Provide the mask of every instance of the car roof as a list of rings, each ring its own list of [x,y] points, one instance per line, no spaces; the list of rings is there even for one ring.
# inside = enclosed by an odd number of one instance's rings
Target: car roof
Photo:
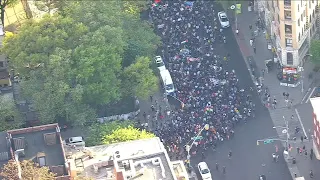
[[[69,140],[73,142],[76,141],[83,141],[83,138],[80,136],[76,137],[70,137]]]
[[[219,12],[218,15],[221,16],[226,16],[226,13],[222,11],[223,12]]]
[[[208,167],[206,163],[207,162],[201,162],[197,165],[200,166],[201,169],[208,169]]]

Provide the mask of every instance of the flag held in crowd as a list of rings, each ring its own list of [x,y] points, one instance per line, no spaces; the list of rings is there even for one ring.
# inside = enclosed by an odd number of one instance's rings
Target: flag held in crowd
[[[200,58],[198,58],[188,57],[187,60],[189,62],[200,61]]]
[[[193,7],[193,3],[195,2],[186,1],[185,4],[185,6],[189,7],[187,8],[192,8]]]

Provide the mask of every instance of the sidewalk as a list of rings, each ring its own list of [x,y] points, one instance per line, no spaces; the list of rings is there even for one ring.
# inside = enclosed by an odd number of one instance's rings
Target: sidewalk
[[[153,130],[157,127],[160,127],[167,124],[170,119],[170,118],[167,113],[167,110],[171,111],[171,109],[167,99],[164,98],[164,94],[160,92],[161,90],[160,91],[155,93],[152,97],[152,101],[151,102],[151,97],[147,99],[143,100],[144,99],[139,99],[140,113],[137,117],[138,120],[140,120],[140,124],[147,125],[147,129],[152,130]],[[151,106],[153,105],[155,110],[153,112]],[[160,118],[160,113],[163,117],[163,119]],[[144,117],[144,112],[146,115],[146,117]]]
[[[304,66],[303,78],[304,84],[303,92],[301,85],[295,88],[280,86],[280,82],[277,78],[277,72],[276,68],[268,73],[264,73],[263,81],[264,85],[268,87],[272,98],[277,100],[277,109],[269,109],[269,110],[274,126],[278,126],[285,127],[285,120],[288,120],[290,139],[294,137],[297,138],[296,142],[292,140],[289,144],[293,147],[290,156],[296,158],[298,164],[293,164],[291,160],[286,161],[292,176],[294,180],[295,174],[299,177],[303,176],[305,179],[309,179],[309,172],[311,169],[316,173],[316,168],[311,165],[309,156],[310,150],[312,147],[312,141],[306,140],[302,143],[300,141],[300,136],[308,136],[301,124],[301,120],[294,107],[299,104],[313,82],[307,78],[312,69],[312,64],[307,62]],[[265,68],[265,60],[272,59],[272,52],[266,48],[268,44],[265,38],[265,35],[261,31],[259,36],[255,37],[256,52],[255,54],[250,44],[250,40],[252,36],[248,25],[251,25],[255,28],[255,22],[258,18],[258,15],[254,12],[248,12],[247,8],[248,4],[243,2],[242,7],[242,14],[237,15],[239,34],[235,35],[240,49],[247,65],[249,69],[247,58],[253,59],[255,68],[255,74],[261,74],[261,70]],[[297,147],[301,147],[303,146],[307,147],[308,157],[297,155],[296,151]],[[293,107],[289,109],[286,105],[283,95],[283,92],[289,93],[289,98],[292,102]],[[285,139],[287,134],[283,134],[281,127],[277,132],[279,137]],[[301,129],[299,133],[295,135],[295,127],[299,127]],[[232,26],[234,33],[235,31],[235,26]],[[285,148],[285,143],[286,142],[282,143]],[[293,119],[290,117],[294,115]],[[266,128],[272,128],[271,126]]]

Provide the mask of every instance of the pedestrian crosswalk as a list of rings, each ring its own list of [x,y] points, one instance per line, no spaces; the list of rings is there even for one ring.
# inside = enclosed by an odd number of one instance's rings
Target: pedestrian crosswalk
[[[312,87],[314,88],[309,88],[306,92],[300,104],[305,104],[310,102],[310,98],[314,97],[314,95],[318,92],[315,92],[317,88],[318,87]]]

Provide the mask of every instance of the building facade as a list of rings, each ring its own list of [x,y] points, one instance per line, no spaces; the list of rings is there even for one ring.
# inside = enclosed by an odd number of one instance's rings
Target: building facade
[[[320,160],[320,154],[319,156],[320,146],[320,97],[315,97],[317,98],[311,98],[310,100],[313,110],[313,147],[315,155],[318,160]]]
[[[269,1],[256,1],[255,6],[256,10],[258,10],[265,20],[266,27],[275,47],[276,54],[280,63],[285,67],[296,68],[303,65],[304,62],[309,50],[311,40],[315,34],[317,28],[316,24],[317,18],[317,10],[318,0],[271,0]]]

